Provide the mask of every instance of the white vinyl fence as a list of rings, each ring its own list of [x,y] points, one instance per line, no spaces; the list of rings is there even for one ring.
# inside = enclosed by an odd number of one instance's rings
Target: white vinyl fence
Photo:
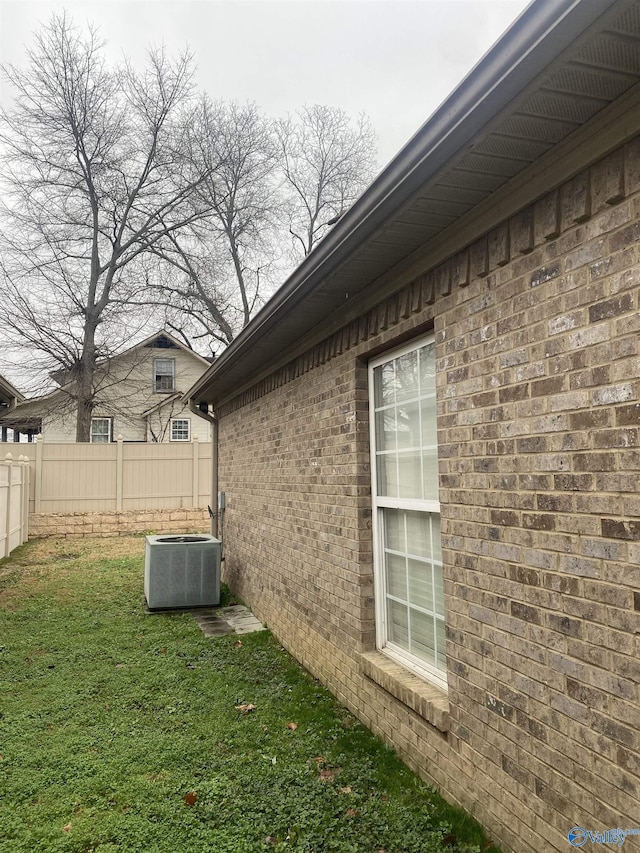
[[[25,542],[28,536],[29,491],[30,471],[29,460],[21,454],[14,459],[13,454],[9,451],[0,462],[0,558],[8,556],[12,550]]]
[[[115,442],[106,444],[50,443],[41,440],[28,444],[0,443],[0,458],[8,451],[28,455],[31,472],[28,510],[33,513],[83,513],[128,510],[175,509],[206,508],[211,502],[212,464],[212,448],[209,442],[201,443],[196,438],[192,442],[155,444]]]

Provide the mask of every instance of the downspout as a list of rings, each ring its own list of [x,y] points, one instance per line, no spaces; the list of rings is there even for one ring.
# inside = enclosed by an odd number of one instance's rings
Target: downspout
[[[211,520],[211,535],[218,539],[218,518],[219,514],[218,507],[218,421],[216,417],[208,411],[208,405],[205,403],[196,403],[193,398],[189,398],[189,408],[192,413],[210,423],[212,427],[212,467],[211,504],[209,507],[209,512]]]

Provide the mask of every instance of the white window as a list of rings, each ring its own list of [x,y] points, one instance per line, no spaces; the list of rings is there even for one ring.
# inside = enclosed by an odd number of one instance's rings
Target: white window
[[[369,364],[374,537],[377,645],[380,649],[412,670],[446,688],[445,627],[438,480],[435,377],[435,343],[430,337],[374,360]]]
[[[155,392],[173,392],[175,389],[175,359],[171,358],[156,358],[154,361],[154,386]]]
[[[173,441],[190,441],[190,419],[172,419],[171,421],[170,440]]]
[[[111,418],[99,417],[95,417],[91,419],[91,424],[90,443],[109,443],[111,440]]]

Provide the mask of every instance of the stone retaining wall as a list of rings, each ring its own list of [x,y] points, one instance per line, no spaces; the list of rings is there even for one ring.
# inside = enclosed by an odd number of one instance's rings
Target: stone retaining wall
[[[142,533],[177,533],[210,532],[210,522],[207,508],[194,509],[149,510],[141,511],[122,511],[31,514],[29,518],[29,538],[51,536],[115,536]]]

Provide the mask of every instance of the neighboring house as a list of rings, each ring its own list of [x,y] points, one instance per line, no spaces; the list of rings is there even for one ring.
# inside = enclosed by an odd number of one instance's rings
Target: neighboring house
[[[24,399],[23,395],[7,380],[0,374],[0,412],[4,413],[7,410],[14,409],[16,404]]]
[[[10,382],[0,375],[0,441],[7,441],[7,428],[1,424],[1,420],[2,416],[7,414],[14,410],[16,405],[24,400],[23,396]]]
[[[210,362],[191,350],[163,329],[126,351],[100,363],[95,380],[95,405],[92,415],[90,441],[94,443],[113,442],[120,435],[127,441],[150,442],[189,441],[196,437],[202,441],[210,439],[210,428],[207,422],[190,411],[183,393],[210,367]],[[55,378],[61,387],[48,395],[22,402],[7,417],[0,416],[0,424],[33,434],[40,431],[47,442],[74,442],[76,435],[76,413],[73,401],[73,387],[64,374],[57,374]]]
[[[214,406],[219,459],[215,489],[224,492],[225,579],[298,659],[425,778],[477,817],[506,850],[535,853],[617,841],[607,830],[640,830],[640,52],[640,3],[608,0],[539,0],[533,3],[188,393],[195,402]],[[624,849],[639,850],[640,838],[629,833]]]

